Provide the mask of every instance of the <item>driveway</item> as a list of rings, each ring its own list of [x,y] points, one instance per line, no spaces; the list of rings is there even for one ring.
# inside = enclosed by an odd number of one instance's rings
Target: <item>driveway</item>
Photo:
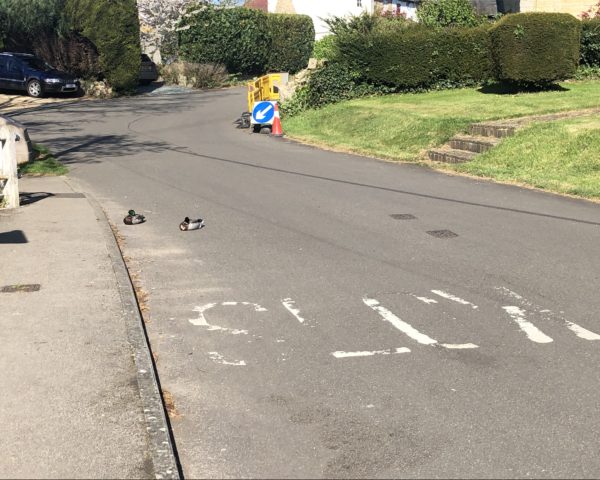
[[[146,323],[162,385],[172,398],[172,427],[185,477],[390,477],[596,477],[600,475],[598,396],[600,389],[599,205],[539,192],[437,173],[421,167],[386,163],[350,155],[331,153],[234,129],[233,123],[246,104],[243,90],[234,89],[206,93],[161,95],[71,105],[15,117],[28,125],[34,141],[48,144],[71,168],[71,176],[100,201],[123,236],[132,272],[147,293]],[[203,216],[206,228],[182,233],[177,226],[185,216]],[[130,207],[147,216],[147,224],[127,228],[121,220]]]

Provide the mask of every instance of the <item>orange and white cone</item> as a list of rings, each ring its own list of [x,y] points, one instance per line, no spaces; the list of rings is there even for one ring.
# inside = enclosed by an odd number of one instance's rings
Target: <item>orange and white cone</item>
[[[282,137],[283,135],[282,128],[279,111],[278,104],[278,102],[275,102],[275,110],[273,123],[272,125],[271,136]]]

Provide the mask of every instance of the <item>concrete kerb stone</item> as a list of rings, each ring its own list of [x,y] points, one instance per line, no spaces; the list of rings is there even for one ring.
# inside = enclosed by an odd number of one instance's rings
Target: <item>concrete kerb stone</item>
[[[123,318],[125,322],[137,372],[137,378],[149,442],[149,453],[152,461],[156,479],[178,479],[182,478],[180,466],[176,455],[176,451],[162,397],[160,386],[143,321],[128,271],[107,217],[99,203],[93,196],[86,194],[87,199],[100,223],[105,237],[108,253],[111,260],[116,279],[123,308]],[[66,181],[73,187],[71,182]]]

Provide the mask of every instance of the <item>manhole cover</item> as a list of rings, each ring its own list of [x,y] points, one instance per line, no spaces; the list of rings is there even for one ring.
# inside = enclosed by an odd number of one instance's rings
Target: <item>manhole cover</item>
[[[433,231],[427,231],[426,233],[434,237],[439,238],[453,238],[458,236],[457,234],[449,230],[435,230]]]
[[[74,193],[59,193],[53,194],[54,199],[55,198],[85,198],[85,194],[77,192],[72,192]]]
[[[390,217],[397,220],[409,220],[416,219],[416,217],[414,215],[410,214],[391,214]]]
[[[39,284],[18,284],[14,285],[3,286],[0,292],[4,293],[23,292],[27,293],[28,292],[32,292],[39,291],[42,285]]]

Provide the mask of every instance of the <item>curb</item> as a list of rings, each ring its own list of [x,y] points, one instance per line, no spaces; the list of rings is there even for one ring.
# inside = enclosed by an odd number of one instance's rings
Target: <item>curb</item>
[[[156,479],[171,479],[178,480],[183,478],[176,453],[176,448],[171,433],[170,425],[163,402],[159,381],[146,332],[129,274],[107,216],[97,200],[92,196],[86,193],[86,198],[93,209],[105,236],[108,253],[114,271],[123,308],[123,319],[126,324],[128,339],[132,349],[137,375],[137,379],[147,432],[149,439],[149,453]],[[66,183],[73,189],[72,184],[65,179]]]

